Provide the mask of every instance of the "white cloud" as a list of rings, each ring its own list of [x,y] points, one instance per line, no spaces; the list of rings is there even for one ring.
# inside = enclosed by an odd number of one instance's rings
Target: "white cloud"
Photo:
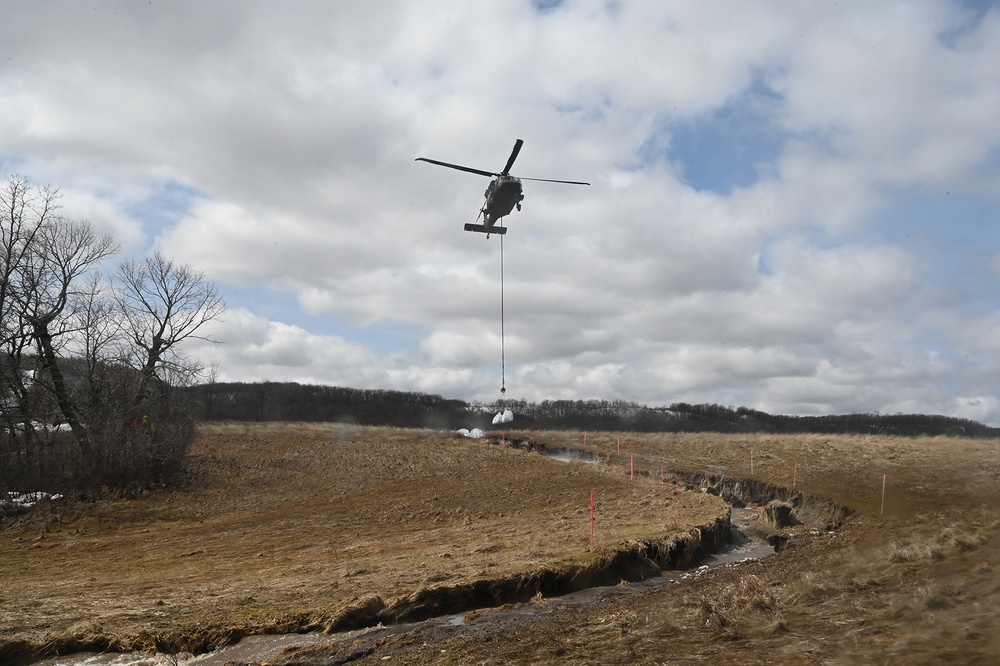
[[[375,356],[363,345],[349,342],[337,336],[314,334],[294,325],[266,320],[243,308],[230,308],[221,321],[213,322],[204,328],[205,337],[215,343],[195,343],[193,352],[208,362],[219,363],[219,381],[254,381],[258,380],[297,381],[304,383],[325,383],[333,381],[339,385],[368,386],[370,381],[384,379],[384,373],[380,373],[375,365]]]
[[[466,399],[495,400],[500,380],[500,243],[461,230],[476,217],[488,179],[413,161],[418,155],[499,171],[517,137],[526,140],[513,172],[520,176],[591,181],[590,188],[525,181],[524,210],[510,216],[504,245],[504,330],[509,398],[622,398],[654,403],[739,400],[767,411],[806,413],[917,409],[1000,421],[1000,398],[988,378],[995,368],[997,303],[954,291],[962,280],[998,280],[996,235],[981,238],[975,252],[985,252],[981,276],[939,248],[905,241],[919,226],[952,222],[883,217],[910,197],[939,197],[954,191],[983,197],[984,227],[996,220],[1000,174],[1000,10],[976,14],[945,1],[816,4],[611,2],[579,0],[539,13],[528,2],[232,3],[190,4],[23,4],[10,8],[0,29],[1,164],[64,188],[66,210],[117,236],[127,256],[158,249],[216,280],[233,307],[213,330],[222,346],[192,348],[229,379],[266,379],[428,391]],[[757,181],[723,195],[689,188],[678,174],[704,157],[724,164],[729,155],[678,154],[677,132],[704,122],[725,105],[750,103],[749,90],[768,99],[756,112],[776,144]]]

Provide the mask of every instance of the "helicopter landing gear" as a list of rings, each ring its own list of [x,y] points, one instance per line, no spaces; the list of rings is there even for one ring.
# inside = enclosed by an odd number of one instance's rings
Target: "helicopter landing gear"
[[[487,223],[489,219],[487,211],[484,209],[480,211],[480,214],[475,223],[468,223],[464,225],[464,230],[487,234],[487,239],[492,234],[502,235],[506,233],[506,228],[501,226],[495,226],[495,223],[501,222],[502,218],[495,220],[488,228]],[[484,223],[479,224],[480,220]]]
[[[516,205],[516,207],[517,211],[521,211],[521,204],[519,201]]]

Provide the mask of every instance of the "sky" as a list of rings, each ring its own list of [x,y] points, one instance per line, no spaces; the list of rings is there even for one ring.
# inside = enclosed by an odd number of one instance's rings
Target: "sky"
[[[222,292],[227,311],[182,352],[217,370],[217,381],[272,381],[423,392],[470,401],[523,400],[606,399],[660,406],[681,402],[745,406],[776,414],[929,413],[1000,423],[1000,3],[953,0],[852,0],[837,2],[540,0],[279,2],[246,1],[11,1],[0,24],[0,172],[60,188],[64,215],[87,220],[122,244],[114,263],[160,252],[203,273]],[[415,161],[420,156],[499,172],[519,137],[525,143],[510,173],[522,177],[588,181],[590,187],[525,181],[523,209],[506,217],[504,239],[462,230],[476,219],[489,178]]]

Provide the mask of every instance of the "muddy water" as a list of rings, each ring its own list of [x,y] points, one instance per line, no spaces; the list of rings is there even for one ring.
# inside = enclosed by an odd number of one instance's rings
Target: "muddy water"
[[[242,639],[239,643],[197,656],[184,653],[173,655],[79,653],[35,662],[34,666],[222,666],[230,662],[262,662],[272,660],[287,647],[344,643],[369,637],[374,640],[388,632],[394,633],[412,630],[419,627],[435,628],[441,631],[461,631],[465,623],[465,613],[387,627],[375,627],[336,634],[319,633],[252,636]],[[774,552],[774,548],[754,532],[752,513],[746,509],[733,507],[731,518],[732,544],[724,550],[703,559],[695,568],[625,585],[591,588],[548,600],[546,604],[520,604],[500,610],[488,610],[483,613],[514,614],[526,617],[548,615],[560,609],[584,606],[607,599],[639,594],[664,585],[679,583],[717,567],[737,565],[741,562],[762,558]],[[599,459],[588,457],[585,453],[560,451],[549,456],[565,462],[599,463]]]

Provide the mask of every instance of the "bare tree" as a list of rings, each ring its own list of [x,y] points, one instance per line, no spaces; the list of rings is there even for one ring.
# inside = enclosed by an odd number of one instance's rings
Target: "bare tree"
[[[35,249],[21,271],[19,285],[14,291],[14,298],[29,328],[40,358],[39,368],[84,454],[89,455],[92,449],[89,433],[70,394],[70,389],[59,361],[61,345],[66,341],[65,336],[73,331],[70,306],[80,294],[78,283],[105,258],[115,253],[118,248],[109,236],[97,234],[88,222],[56,217],[52,223],[41,227],[34,245]]]
[[[224,309],[224,304],[215,286],[205,280],[204,274],[186,266],[177,266],[158,252],[143,261],[125,261],[120,268],[117,298],[128,324],[128,329],[139,372],[139,388],[133,406],[137,406],[148,395],[150,384],[161,366],[170,366],[173,373],[183,369],[185,364],[176,347],[187,339],[206,339],[197,333],[204,324],[219,317]]]
[[[36,248],[35,239],[42,230],[56,222],[58,193],[48,187],[34,193],[26,179],[18,176],[10,176],[0,191],[0,337],[0,342],[6,342],[12,337],[20,337],[24,331],[16,326],[19,311],[14,300],[15,291],[21,272],[33,262]]]
[[[211,364],[208,369],[205,384],[205,393],[204,397],[205,413],[204,418],[207,420],[213,420],[214,414],[216,392],[220,367],[220,364],[216,361]]]
[[[89,424],[91,430],[100,429],[107,440],[106,433],[115,428],[111,422],[124,420],[123,407],[131,401],[132,375],[125,346],[124,321],[116,302],[110,296],[111,290],[103,275],[95,272],[73,300],[73,315],[68,325],[73,331],[71,345],[63,356],[71,356],[75,362],[76,390],[76,403],[83,419]]]
[[[109,236],[97,234],[89,222],[68,219],[58,214],[58,192],[52,188],[32,189],[24,178],[12,177],[0,187],[0,457],[0,483],[29,480],[82,485],[141,485],[162,481],[178,469],[194,432],[192,416],[176,387],[192,383],[202,368],[182,356],[177,348],[185,340],[198,337],[202,326],[222,313],[223,304],[215,287],[189,266],[178,266],[158,253],[143,261],[125,261],[111,283],[98,272],[99,265],[119,249]],[[35,425],[40,422],[68,424],[73,438]],[[44,444],[35,437],[48,431]],[[156,415],[155,427],[145,416]]]
[[[12,435],[19,430],[30,436],[33,427],[25,409],[29,398],[24,375],[24,358],[32,352],[30,328],[19,305],[17,290],[20,286],[22,272],[31,261],[35,238],[43,227],[52,223],[57,197],[51,189],[35,193],[24,178],[11,175],[0,191],[0,388],[0,410],[6,430]]]

